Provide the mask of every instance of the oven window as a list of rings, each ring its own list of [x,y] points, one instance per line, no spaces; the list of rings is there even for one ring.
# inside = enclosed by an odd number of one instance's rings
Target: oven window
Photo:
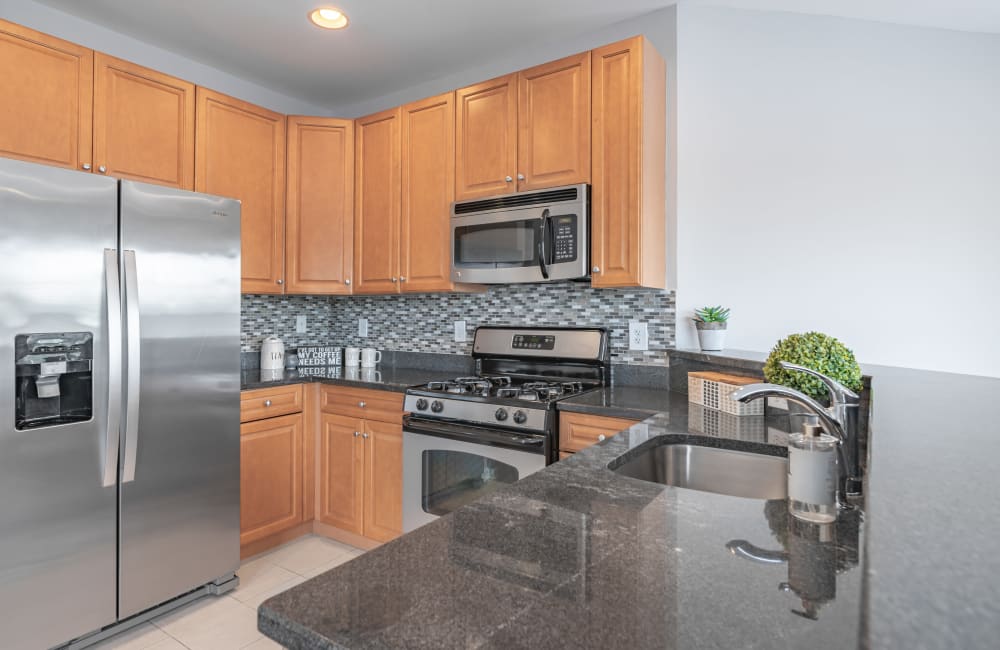
[[[513,484],[520,478],[516,467],[480,455],[457,451],[427,450],[422,453],[422,507],[425,512],[438,516],[443,516],[477,499],[506,484]]]
[[[537,265],[537,243],[540,238],[540,219],[526,219],[520,220],[458,227],[455,229],[454,258],[456,266],[469,267],[517,267]]]

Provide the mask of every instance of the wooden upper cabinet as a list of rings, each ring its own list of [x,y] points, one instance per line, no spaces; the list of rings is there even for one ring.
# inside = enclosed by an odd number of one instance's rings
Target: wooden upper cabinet
[[[400,253],[401,290],[405,292],[447,291],[453,288],[450,278],[450,209],[455,189],[454,92],[405,105],[402,110],[402,191]]]
[[[0,19],[0,155],[45,164],[76,169],[89,169],[92,162],[93,52],[88,49]]]
[[[522,191],[564,185],[589,182],[591,173],[591,52],[586,52],[522,71],[518,75],[518,190]]]
[[[665,132],[665,62],[642,36],[592,50],[593,79],[592,134],[593,143],[591,240],[592,284],[596,287],[638,286],[664,288],[666,283]]]
[[[361,437],[365,424],[363,420],[323,413],[320,422],[320,440],[319,444],[320,464],[318,519],[322,522],[359,535],[363,533],[365,474],[365,447]]]
[[[457,113],[455,139],[456,153],[456,201],[513,192],[516,188],[517,142],[517,73],[503,77],[464,88],[456,91],[456,107]]]
[[[353,269],[354,171],[354,121],[343,119],[289,116],[287,130],[287,181],[285,225],[285,288],[287,293],[324,294],[350,294]]]
[[[97,52],[95,56],[94,79],[94,137],[93,168],[100,173],[152,183],[167,185],[189,190],[194,190],[195,103],[195,85],[132,63]]]
[[[303,424],[301,414],[296,414],[256,421],[242,424],[240,441],[241,485],[240,517],[241,523],[241,544],[245,544],[271,535],[303,522],[302,467]]]
[[[399,536],[402,532],[402,425],[365,420],[365,456],[366,472],[364,520],[364,535],[369,538],[385,542]]]
[[[282,293],[283,276],[285,164],[285,116],[228,96],[198,86],[195,170],[195,190],[241,200],[242,293]]]
[[[356,148],[354,270],[354,293],[398,293],[399,287],[400,165],[400,133],[401,111],[399,107],[355,120]]]

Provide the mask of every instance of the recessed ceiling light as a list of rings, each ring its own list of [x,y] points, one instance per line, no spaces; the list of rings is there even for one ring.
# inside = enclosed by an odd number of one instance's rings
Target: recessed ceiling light
[[[314,9],[309,15],[310,21],[321,28],[330,29],[340,29],[345,28],[348,24],[348,18],[344,13],[337,9],[328,7]]]

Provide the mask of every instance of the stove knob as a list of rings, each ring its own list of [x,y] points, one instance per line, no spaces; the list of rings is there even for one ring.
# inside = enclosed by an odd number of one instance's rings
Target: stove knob
[[[519,410],[514,413],[513,417],[513,421],[517,424],[522,424],[526,421],[527,417],[526,412]]]
[[[444,406],[442,402],[438,400],[432,401],[431,408],[432,412],[439,413],[443,410]]]
[[[508,411],[500,407],[495,413],[495,418],[499,421],[503,421],[507,419],[508,415]]]
[[[423,398],[419,398],[416,403],[417,410],[423,411],[427,409],[428,405],[428,401]]]

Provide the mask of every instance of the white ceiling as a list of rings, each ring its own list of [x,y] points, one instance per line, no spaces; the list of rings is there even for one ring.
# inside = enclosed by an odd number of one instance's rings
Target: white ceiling
[[[88,0],[38,0],[45,4],[307,102],[329,106],[360,102],[490,62],[522,45],[575,36],[674,4],[674,0]],[[1000,0],[681,0],[694,3],[850,17],[898,23],[1000,33]],[[321,30],[307,22],[307,13],[320,5],[341,8],[351,19],[350,28],[337,32]]]

